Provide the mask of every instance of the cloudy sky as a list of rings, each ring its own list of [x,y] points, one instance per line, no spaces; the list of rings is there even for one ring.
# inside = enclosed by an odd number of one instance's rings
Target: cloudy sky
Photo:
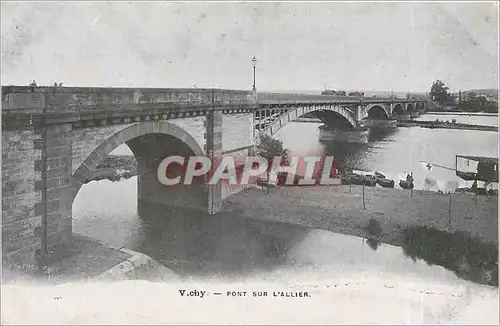
[[[355,90],[428,91],[433,80],[442,79],[452,90],[476,88],[498,88],[498,5],[491,3],[257,3],[249,4],[227,3],[3,3],[2,7],[2,85],[16,84],[25,85],[33,78],[39,84],[51,84],[55,81],[68,85],[89,86],[212,87],[247,89],[252,87],[252,57],[257,56],[257,88],[263,90],[307,90],[328,88]]]

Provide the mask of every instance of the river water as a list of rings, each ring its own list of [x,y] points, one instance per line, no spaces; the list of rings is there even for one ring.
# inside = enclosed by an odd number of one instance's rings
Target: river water
[[[374,276],[378,273],[391,273],[428,282],[454,284],[465,282],[460,278],[478,279],[457,269],[457,260],[453,257],[446,263],[435,263],[435,252],[424,257],[414,248],[403,248],[371,242],[360,238],[293,225],[260,220],[252,220],[235,215],[231,216],[222,215],[215,218],[185,215],[180,218],[163,218],[158,210],[158,221],[152,226],[137,215],[137,178],[133,178],[112,183],[108,180],[94,181],[82,186],[73,205],[73,226],[75,232],[113,244],[146,253],[180,275],[189,278],[212,278],[235,281],[256,277],[271,279],[276,277],[286,278],[293,274],[301,277],[343,275],[362,271]],[[425,178],[430,174],[421,167],[420,160],[454,168],[456,154],[464,154],[497,157],[498,134],[493,132],[454,130],[426,129],[417,127],[405,128],[383,135],[372,135],[368,144],[349,146],[318,142],[318,123],[290,123],[276,135],[294,155],[317,155],[323,153],[335,156],[341,163],[359,170],[372,171],[376,170],[396,179],[405,171],[413,172],[417,188],[425,188]],[[458,181],[453,171],[435,168],[434,175],[439,180]],[[497,117],[482,117],[473,117],[476,124],[494,124]],[[131,155],[127,147],[122,146],[113,153]],[[445,117],[462,122],[471,117]],[[474,257],[480,261],[485,257]]]
[[[434,129],[415,127],[398,128],[398,130],[375,134],[371,133],[367,144],[342,144],[331,142],[318,142],[318,128],[319,124],[311,123],[293,123],[280,130],[275,137],[282,140],[285,147],[289,149],[292,155],[334,155],[335,163],[355,170],[371,172],[378,171],[395,181],[395,187],[399,188],[398,184],[400,179],[405,179],[406,173],[413,173],[416,189],[451,191],[458,187],[467,187],[473,183],[458,178],[455,174],[456,155],[462,155],[498,157],[498,133],[487,131],[457,130],[445,129]],[[422,115],[418,120],[455,120],[460,123],[469,123],[479,125],[498,125],[498,116]],[[422,161],[432,164],[430,171]],[[459,170],[466,168],[458,164]]]

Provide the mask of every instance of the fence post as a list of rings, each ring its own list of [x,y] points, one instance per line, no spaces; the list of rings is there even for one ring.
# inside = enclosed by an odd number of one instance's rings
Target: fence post
[[[449,192],[449,220],[448,222],[450,228],[451,226],[451,203],[452,205],[451,200],[451,192]]]
[[[365,184],[363,179],[363,188],[362,186],[363,192],[363,210],[367,209],[365,207]]]

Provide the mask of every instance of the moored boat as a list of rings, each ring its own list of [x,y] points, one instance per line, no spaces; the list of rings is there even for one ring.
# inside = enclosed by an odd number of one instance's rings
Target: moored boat
[[[394,180],[392,180],[385,178],[379,178],[378,177],[377,182],[380,186],[390,188],[394,188]]]
[[[364,185],[369,186],[376,186],[377,182],[377,177],[373,175],[365,175],[364,178]]]
[[[474,172],[470,172],[456,171],[456,175],[464,180],[468,181],[472,181],[476,179],[477,178],[477,174]]]
[[[414,186],[413,182],[408,181],[404,180],[400,180],[399,185],[401,188],[406,189],[413,189],[414,187]]]
[[[362,175],[357,174],[353,173],[349,173],[347,174],[342,176],[341,179],[341,183],[346,185],[349,184],[357,185],[361,185],[364,183],[364,179]]]

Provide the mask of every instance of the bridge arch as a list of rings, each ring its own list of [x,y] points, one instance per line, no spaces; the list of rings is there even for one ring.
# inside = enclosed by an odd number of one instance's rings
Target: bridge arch
[[[398,104],[395,104],[392,111],[392,115],[401,115],[405,113],[405,110],[402,104],[400,103],[396,103]]]
[[[378,104],[374,104],[367,107],[365,113],[366,111],[366,118],[380,118],[389,119],[391,115],[390,114],[390,109],[385,106],[386,105]]]
[[[274,118],[272,114],[268,117],[267,114],[255,121],[258,126],[262,126],[259,131],[258,127],[255,135],[257,143],[261,134],[266,134],[270,136],[275,134],[289,123],[296,119],[309,113],[313,113],[326,124],[327,124],[335,119],[341,119],[344,125],[352,129],[356,128],[357,124],[355,116],[355,110],[343,106],[326,104],[318,104],[320,105],[301,106],[297,106],[285,108],[268,108],[267,110],[275,113]],[[262,110],[266,110],[264,107]]]
[[[105,140],[89,155],[85,159],[72,175],[72,202],[84,183],[105,157],[121,144],[127,144],[134,155],[137,163],[138,199],[151,200],[161,204],[168,192],[169,197],[173,192],[175,197],[168,201],[176,203],[180,196],[187,194],[185,190],[189,193],[187,197],[193,196],[198,198],[188,198],[195,205],[207,205],[205,184],[189,186],[181,185],[174,191],[166,191],[166,187],[157,180],[157,168],[163,158],[172,155],[179,155],[184,157],[205,155],[199,143],[184,129],[166,121],[151,121],[149,122],[138,122],[117,132]]]
[[[407,112],[411,112],[414,111],[414,104],[412,103],[407,103],[406,108],[407,106]]]

